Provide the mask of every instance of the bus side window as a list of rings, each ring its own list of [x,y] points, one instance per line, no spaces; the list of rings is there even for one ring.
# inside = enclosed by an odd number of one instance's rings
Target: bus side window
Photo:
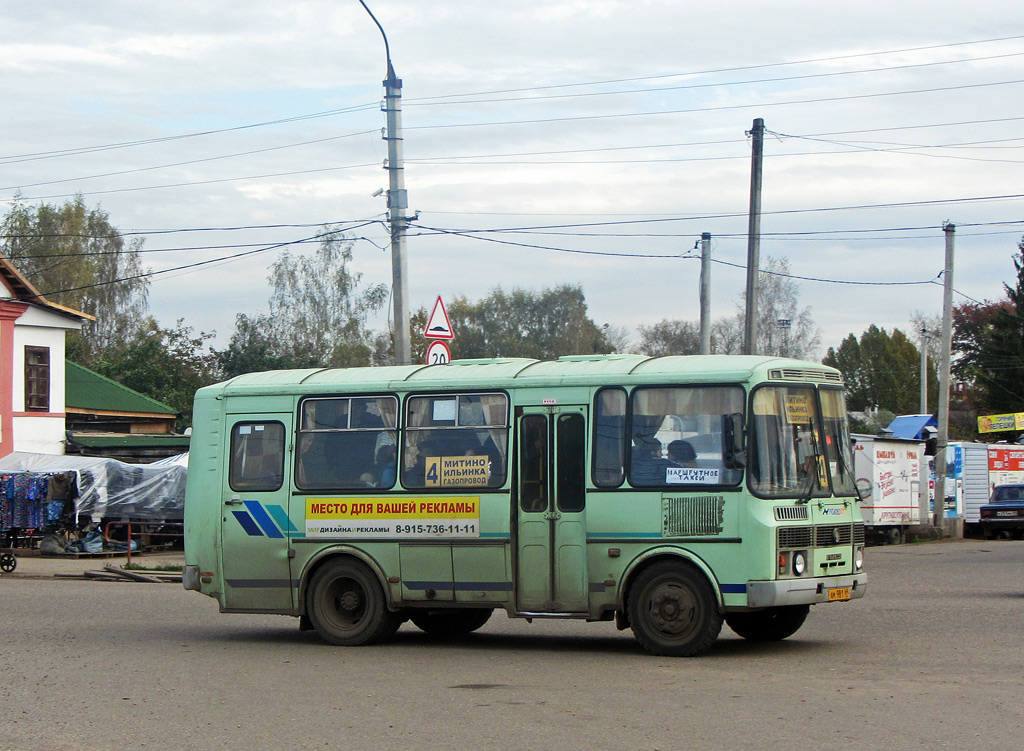
[[[593,455],[593,464],[594,484],[599,487],[619,487],[624,479],[624,467],[626,432],[625,414],[626,408],[626,395],[624,390],[616,388],[608,388],[600,390],[595,399],[595,409]]]
[[[309,490],[384,488],[393,486],[395,470],[395,447],[397,443],[397,399],[392,396],[308,398],[300,406],[301,420],[296,453],[296,486]]]
[[[523,511],[534,512],[546,511],[548,507],[548,474],[546,459],[548,455],[547,438],[547,419],[540,415],[525,415],[521,423],[521,455],[520,503]]]
[[[402,467],[402,485],[408,488],[473,487],[497,488],[504,484],[506,476],[508,429],[508,396],[502,393],[446,394],[412,396],[407,400]]]
[[[269,423],[238,423],[232,428],[231,439],[231,457],[229,469],[229,486],[235,491],[270,491],[279,489],[283,482],[284,454],[284,425],[277,422]]]

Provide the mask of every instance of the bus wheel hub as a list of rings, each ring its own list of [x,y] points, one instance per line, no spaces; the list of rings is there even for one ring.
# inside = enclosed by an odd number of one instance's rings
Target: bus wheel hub
[[[668,591],[659,591],[652,598],[651,614],[653,623],[663,632],[676,634],[684,632],[688,627],[692,619],[692,605],[686,605],[681,599],[677,593]]]
[[[339,609],[347,611],[353,611],[359,608],[361,604],[361,598],[358,592],[351,590],[342,593],[339,602]]]

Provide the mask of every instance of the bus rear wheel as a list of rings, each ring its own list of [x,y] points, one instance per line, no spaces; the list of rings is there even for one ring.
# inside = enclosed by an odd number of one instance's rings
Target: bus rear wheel
[[[728,614],[725,619],[728,626],[736,633],[745,639],[755,641],[779,641],[792,635],[802,626],[809,612],[810,605],[774,607],[752,612]]]
[[[458,637],[475,631],[483,626],[489,619],[493,613],[493,609],[450,609],[441,611],[413,610],[409,616],[413,624],[426,633],[440,637]]]
[[[401,624],[403,618],[388,610],[383,590],[375,575],[362,563],[349,559],[337,559],[327,563],[317,570],[310,583],[307,598],[307,610],[311,623],[324,640],[334,645],[357,646],[379,642],[392,636]]]
[[[705,577],[691,567],[671,562],[660,562],[642,572],[630,590],[627,607],[631,627],[637,640],[651,654],[669,656],[692,656],[706,651],[717,640],[723,621],[713,590]]]

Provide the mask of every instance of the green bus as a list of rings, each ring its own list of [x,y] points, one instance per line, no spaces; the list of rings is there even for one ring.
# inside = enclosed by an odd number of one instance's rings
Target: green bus
[[[779,640],[797,632],[812,605],[862,598],[868,581],[863,568],[864,528],[855,483],[841,374],[820,364],[759,356],[678,356],[602,355],[539,361],[529,359],[457,360],[445,365],[295,370],[248,374],[197,391],[185,508],[185,587],[218,599],[221,612],[286,614],[334,645],[362,645],[387,639],[407,620],[432,635],[457,636],[479,629],[497,608],[514,617],[613,620],[655,655],[688,656],[705,652],[717,639],[723,623],[748,640]]]

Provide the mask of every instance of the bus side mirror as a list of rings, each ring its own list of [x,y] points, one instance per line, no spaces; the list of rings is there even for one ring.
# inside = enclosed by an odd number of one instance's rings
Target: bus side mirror
[[[723,429],[724,461],[727,469],[743,469],[746,465],[746,460],[744,446],[744,422],[742,413],[723,415]]]

